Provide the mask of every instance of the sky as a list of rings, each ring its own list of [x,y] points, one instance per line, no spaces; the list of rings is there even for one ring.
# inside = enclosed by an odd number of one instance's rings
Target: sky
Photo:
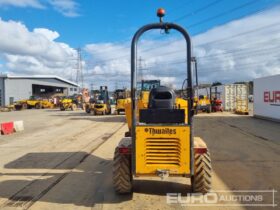
[[[84,86],[96,88],[101,85],[107,85],[112,89],[116,87],[129,87],[130,77],[130,44],[132,36],[138,28],[148,23],[157,22],[156,11],[160,6],[166,9],[166,15],[164,21],[177,23],[185,28],[190,34],[192,41],[192,56],[196,56],[198,63],[198,76],[199,83],[210,83],[218,81],[225,83],[230,83],[238,81],[248,81],[256,78],[280,73],[280,35],[280,0],[158,0],[150,1],[128,0],[0,0],[0,72],[19,75],[57,75],[75,81],[77,76],[77,48],[81,49]],[[138,63],[141,72],[138,78],[149,79],[159,78],[165,84],[179,88],[186,77],[185,54],[185,45],[180,35],[173,30],[167,35],[158,30],[146,33],[139,44]],[[81,85],[81,76],[77,81]]]

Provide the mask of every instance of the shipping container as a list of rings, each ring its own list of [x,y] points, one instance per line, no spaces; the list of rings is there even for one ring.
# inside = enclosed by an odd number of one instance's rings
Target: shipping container
[[[236,113],[243,114],[249,114],[248,108],[249,94],[249,89],[248,85],[242,84],[236,84],[236,107],[235,109]]]
[[[257,117],[269,119],[277,121],[280,121],[280,74],[277,75],[260,78],[254,80],[254,116]]]
[[[202,88],[198,90],[199,95],[206,95],[210,98],[211,97],[212,99],[215,98],[222,100],[223,104],[222,103],[223,109],[223,110],[228,111],[248,112],[248,85],[244,84],[225,84],[227,85],[214,86],[210,88]]]

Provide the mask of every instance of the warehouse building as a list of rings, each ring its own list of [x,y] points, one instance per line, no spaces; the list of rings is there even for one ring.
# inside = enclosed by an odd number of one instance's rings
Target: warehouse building
[[[4,75],[0,75],[0,106],[6,106],[12,104],[16,101],[24,99],[28,99],[31,96],[37,96],[45,98],[49,98],[54,96],[71,95],[78,93],[78,85],[75,83],[57,76],[18,76]]]

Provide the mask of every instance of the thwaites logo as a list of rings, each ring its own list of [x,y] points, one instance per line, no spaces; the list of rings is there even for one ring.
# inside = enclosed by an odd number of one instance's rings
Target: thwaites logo
[[[264,102],[266,103],[270,103],[272,105],[280,105],[280,91],[264,91]]]
[[[176,129],[166,128],[145,128],[145,132],[151,134],[151,135],[160,134],[167,134],[171,135],[174,134],[172,135],[176,134]]]

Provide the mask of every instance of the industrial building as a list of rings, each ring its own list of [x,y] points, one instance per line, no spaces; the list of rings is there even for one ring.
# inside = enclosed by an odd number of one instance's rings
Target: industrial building
[[[47,98],[55,96],[68,95],[72,95],[79,92],[78,91],[79,86],[75,83],[57,76],[49,75],[51,76],[46,76],[42,75],[38,76],[18,76],[4,75],[0,75],[0,106],[6,106],[12,104],[16,101],[24,99],[28,99],[31,96],[37,96]]]

